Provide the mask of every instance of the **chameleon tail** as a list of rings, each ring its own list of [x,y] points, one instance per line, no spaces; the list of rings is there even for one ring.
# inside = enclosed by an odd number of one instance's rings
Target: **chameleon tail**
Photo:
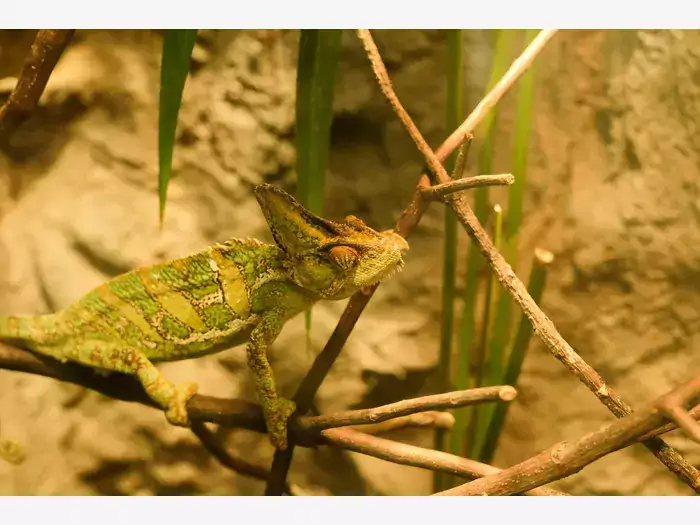
[[[50,342],[55,336],[55,332],[56,324],[54,315],[42,315],[38,316],[0,316],[0,340],[11,342],[25,348],[37,350],[37,345]]]

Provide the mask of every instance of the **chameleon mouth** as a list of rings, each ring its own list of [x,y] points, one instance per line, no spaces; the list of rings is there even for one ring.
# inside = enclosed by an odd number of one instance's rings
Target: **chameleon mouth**
[[[405,264],[400,254],[396,263],[393,267],[382,272],[374,277],[370,282],[365,285],[365,287],[373,286],[393,276],[403,270]]]

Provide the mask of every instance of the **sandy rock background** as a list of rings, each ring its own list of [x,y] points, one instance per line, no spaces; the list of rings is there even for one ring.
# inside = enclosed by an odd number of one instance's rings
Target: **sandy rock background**
[[[99,283],[134,266],[183,255],[232,236],[271,239],[250,190],[264,180],[293,191],[295,177],[293,135],[297,31],[203,31],[199,37],[185,92],[164,229],[157,226],[157,106],[161,33],[145,31],[78,31],[51,79],[41,108],[0,153],[0,312],[37,313],[62,308]],[[636,407],[697,372],[700,364],[700,208],[698,174],[700,154],[700,33],[696,31],[568,31],[558,34],[538,60],[536,101],[521,259],[527,261],[536,245],[556,255],[544,301],[544,308],[573,347]],[[0,418],[3,434],[25,444],[30,458],[20,467],[0,463],[0,494],[259,494],[263,485],[221,468],[187,430],[170,427],[159,413],[46,379],[0,370]],[[442,209],[434,205],[413,237],[405,271],[379,289],[317,398],[320,411],[369,406],[431,391],[439,335]],[[361,48],[352,32],[346,32],[338,77],[326,206],[331,219],[355,213],[377,229],[391,227],[409,198],[422,164],[419,154],[381,96]],[[507,467],[563,439],[575,438],[614,418],[591,394],[536,342],[531,350],[495,464]],[[377,31],[375,35],[400,98],[430,143],[436,145],[444,138],[444,33],[440,31]],[[298,450],[290,480],[312,494],[421,494],[430,492],[431,474],[332,449]],[[557,485],[576,494],[685,494],[690,491],[640,445],[608,457]],[[196,380],[203,394],[253,398],[242,347],[200,360],[162,365],[173,381]],[[288,323],[270,355],[282,393],[290,395],[315,355],[303,345],[303,318]],[[490,67],[491,48],[489,32],[468,31],[465,46],[468,108],[477,102]],[[0,78],[16,75],[33,34],[3,30],[0,34]],[[510,171],[514,96],[510,95],[502,103],[495,172]],[[265,465],[273,452],[266,439],[238,430],[225,434],[231,448]],[[325,302],[314,309],[313,344],[318,352],[332,330],[345,304]],[[700,464],[700,449],[679,434],[668,437],[695,465]],[[432,439],[428,431],[415,430],[396,437],[429,447]]]

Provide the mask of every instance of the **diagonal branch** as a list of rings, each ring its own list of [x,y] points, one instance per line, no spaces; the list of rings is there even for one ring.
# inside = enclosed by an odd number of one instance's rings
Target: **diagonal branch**
[[[322,431],[323,436],[327,442],[342,448],[395,463],[432,470],[470,479],[479,478],[501,472],[498,468],[482,463],[443,452],[432,450],[368,435],[360,431],[348,428],[336,428]],[[567,494],[548,488],[537,488],[525,493],[529,495],[550,496]]]
[[[492,175],[485,175],[463,178],[445,183],[431,186],[421,191],[428,200],[438,200],[450,194],[457,192],[479,187],[490,186],[500,186],[513,184],[515,179],[512,174],[496,174]]]
[[[423,397],[422,398],[405,400],[375,408],[358,410],[351,410],[323,416],[306,417],[298,423],[299,427],[306,430],[319,430],[344,426],[359,425],[366,423],[377,423],[427,410],[446,408],[457,408],[489,401],[512,401],[518,394],[512,386],[492,386]]]
[[[356,430],[361,430],[364,434],[379,435],[402,429],[411,428],[437,428],[446,430],[450,430],[454,427],[455,420],[454,416],[449,412],[433,411],[427,411],[399,417],[379,423],[364,424]]]
[[[585,384],[614,415],[619,418],[630,414],[632,410],[592,367],[582,359],[564,339],[551,321],[532,298],[523,283],[517,277],[508,263],[496,248],[471,208],[464,194],[458,193],[447,203],[452,207],[463,226],[489,264],[501,284],[517,302],[532,325],[533,329],[554,356],[558,359]],[[425,156],[439,183],[449,183],[450,179],[440,163],[480,121],[529,65],[548,40],[553,36],[556,30],[543,30],[532,42],[508,70],[491,92],[489,92],[465,121],[435,153],[423,147],[426,142],[421,138],[415,142]],[[700,473],[675,450],[658,437],[643,444],[671,471],[698,493],[700,493]],[[388,91],[387,99],[396,110],[398,100],[386,78],[386,70],[383,65],[373,70],[383,91]],[[406,112],[397,110],[397,114],[411,136],[419,132]],[[359,35],[364,40],[371,41],[372,37],[368,30]],[[370,57],[373,66],[382,60],[377,51],[376,56]],[[364,48],[377,50],[373,42]]]
[[[76,30],[51,30],[45,29],[38,31],[21,71],[16,85],[5,104],[0,109],[0,134],[9,135],[30,116],[36,107],[52,72],[63,52]]]
[[[576,473],[592,462],[631,443],[635,442],[639,437],[663,424],[665,420],[664,407],[670,403],[682,406],[690,399],[700,395],[700,374],[662,397],[647,408],[622,418],[573,442],[564,441],[533,457],[505,470],[472,482],[438,493],[438,495],[509,495],[532,489]]]
[[[242,458],[230,454],[219,441],[216,435],[208,429],[204,423],[199,421],[192,422],[191,430],[209,452],[224,466],[240,474],[257,479],[267,481],[270,475],[266,468],[253,464]],[[295,495],[293,489],[287,484],[285,488],[285,492],[290,495]]]

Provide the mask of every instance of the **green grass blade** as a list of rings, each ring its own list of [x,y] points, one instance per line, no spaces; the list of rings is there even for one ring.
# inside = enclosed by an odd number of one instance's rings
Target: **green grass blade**
[[[342,32],[338,30],[322,30],[310,29],[301,31],[297,71],[296,98],[296,122],[295,126],[296,138],[298,183],[296,195],[301,204],[314,213],[323,214],[323,201],[326,169],[328,161],[333,110],[333,100],[335,76],[340,55]],[[305,313],[305,327],[307,350],[311,353],[311,309]]]
[[[467,257],[467,266],[462,297],[463,306],[459,329],[457,367],[455,381],[456,388],[465,389],[473,386],[470,380],[472,353],[476,332],[475,316],[479,284],[479,273],[484,264],[481,254],[471,244]],[[496,43],[491,70],[485,93],[491,90],[508,68],[510,37],[510,30],[496,30],[494,34]],[[486,115],[482,125],[485,135],[478,159],[478,172],[483,174],[491,172],[493,143],[496,127],[496,108]],[[467,443],[469,433],[467,428],[472,410],[464,408],[455,411],[455,424],[452,432],[451,453],[458,455],[466,455],[469,447]],[[489,205],[488,189],[479,187],[475,192],[474,211],[482,224],[487,217]]]
[[[159,98],[159,134],[158,138],[159,168],[158,184],[159,188],[159,218],[161,225],[163,220],[167,195],[167,190],[171,176],[172,160],[178,117],[185,83],[188,75],[191,55],[195,42],[197,30],[174,30],[166,30],[164,37],[161,67],[161,82]]]
[[[500,374],[496,375],[494,371],[502,369],[502,348],[496,348],[494,353],[490,343],[493,338],[500,288],[500,284],[494,272],[489,274],[485,316],[483,322],[480,349],[477,356],[475,386],[482,386],[486,384],[494,384],[493,379],[496,378],[496,384],[500,378]],[[471,432],[472,440],[471,456],[477,457],[483,443],[491,414],[491,405],[478,406],[474,406],[474,415],[472,421],[474,427]],[[503,214],[501,206],[497,204],[493,209],[494,224],[493,231],[493,241],[497,250],[501,249],[503,237]]]
[[[512,172],[516,180],[509,188],[508,214],[505,233],[506,243],[506,250],[505,257],[513,268],[517,267],[517,234],[521,226],[522,221],[524,193],[527,181],[526,174],[528,148],[532,124],[533,102],[535,72],[534,63],[523,75],[518,83],[518,95],[516,111],[515,132],[514,157]],[[537,35],[540,30],[525,30],[525,48]]]
[[[301,31],[297,76],[296,97],[296,138],[298,183],[296,195],[303,206],[315,213],[322,214],[325,176],[329,153],[331,126],[333,115],[333,97],[336,71],[339,59],[342,33],[340,30],[322,30],[310,29]]]
[[[516,386],[533,332],[530,322],[525,315],[521,315],[513,344],[510,353],[507,366],[502,379],[503,384]],[[486,435],[485,443],[478,460],[491,464],[495,453],[503,425],[505,421],[510,403],[498,403],[495,407]],[[547,269],[553,260],[553,254],[544,250],[536,249],[534,262],[527,287],[528,291],[536,303],[540,303],[546,285]]]
[[[444,206],[443,273],[442,298],[442,319],[439,364],[438,364],[440,391],[450,390],[452,349],[454,330],[454,316],[456,265],[458,234],[456,215],[450,207]],[[446,126],[448,133],[460,125],[463,117],[463,37],[462,30],[447,30],[447,91]],[[434,449],[441,451],[445,449],[445,429],[436,429]],[[446,474],[434,472],[434,488],[436,492],[446,488]],[[452,154],[446,159],[445,166],[448,173],[454,169],[456,155]]]

